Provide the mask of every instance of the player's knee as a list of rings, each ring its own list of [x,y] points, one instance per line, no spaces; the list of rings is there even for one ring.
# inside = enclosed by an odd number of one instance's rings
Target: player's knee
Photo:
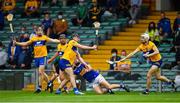
[[[156,79],[159,80],[161,79],[161,76],[156,76]]]
[[[103,92],[101,91],[96,91],[97,94],[103,94]]]
[[[39,72],[39,76],[42,76],[43,73],[41,72]]]
[[[104,94],[101,92],[97,92],[97,94]]]
[[[39,71],[39,75],[42,76],[44,75],[44,71]]]
[[[151,78],[151,74],[147,74],[147,79],[150,79]]]
[[[60,79],[62,82],[65,78],[62,76],[60,76]]]
[[[68,73],[70,76],[74,76],[74,75],[73,71],[72,71]]]
[[[58,77],[60,75],[56,73],[55,72],[55,77]]]
[[[112,85],[108,85],[107,88],[108,89],[112,89]]]
[[[72,76],[67,79],[70,79],[71,81],[75,81],[75,78],[76,77]]]
[[[74,78],[75,78],[74,74],[69,74],[70,79],[71,77]]]

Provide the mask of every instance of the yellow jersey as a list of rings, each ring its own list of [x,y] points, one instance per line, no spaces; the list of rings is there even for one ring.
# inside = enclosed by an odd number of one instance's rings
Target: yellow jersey
[[[60,58],[64,53],[65,49],[67,48],[67,44],[63,45],[62,44],[58,44],[57,46],[57,50],[59,54]]]
[[[73,40],[69,41],[69,43],[67,44],[67,48],[66,48],[62,57],[62,59],[65,59],[69,61],[71,65],[73,64],[75,60],[77,55],[78,50],[79,49],[75,46],[79,43],[74,40]]]
[[[4,0],[3,3],[2,7],[3,5],[2,9],[3,8],[4,11],[9,11],[14,9],[16,5],[16,0]]]
[[[44,35],[40,36],[34,36],[27,42],[33,44],[34,50],[34,58],[38,58],[47,56],[47,51],[46,42],[51,40],[50,39],[50,38]]]
[[[144,54],[149,53],[149,54],[154,52],[156,48],[157,49],[156,45],[152,42],[150,41],[149,41],[148,45],[141,44],[138,48],[138,50],[143,52]],[[161,56],[159,52],[158,54],[156,54],[152,56],[149,57],[150,61],[155,62],[161,60],[162,57]]]

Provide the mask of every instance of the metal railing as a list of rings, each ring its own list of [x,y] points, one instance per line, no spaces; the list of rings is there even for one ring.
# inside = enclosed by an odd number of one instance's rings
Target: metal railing
[[[39,73],[38,69],[24,70],[20,69],[22,70],[14,69],[6,69],[4,70],[0,70],[0,73],[5,72],[5,73],[9,73],[13,72],[11,73],[19,72],[26,73],[30,73],[34,74],[35,77],[33,78],[35,79],[34,82],[36,88],[38,85],[38,79]],[[156,84],[157,90],[158,92],[162,92],[162,82],[161,81],[157,81]],[[102,73],[112,71],[110,70],[106,71],[98,71]],[[173,72],[177,72],[180,70],[170,70]],[[44,70],[47,72],[51,72],[53,70]],[[138,72],[141,72],[138,70],[134,70],[131,72],[136,72],[134,71]],[[140,71],[142,72],[144,72],[144,71]],[[162,71],[163,73],[163,68]],[[0,77],[1,79],[1,74]],[[140,74],[142,73],[138,73]]]

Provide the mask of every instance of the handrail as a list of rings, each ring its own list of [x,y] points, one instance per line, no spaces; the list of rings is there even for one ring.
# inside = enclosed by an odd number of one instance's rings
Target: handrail
[[[37,88],[38,84],[38,78],[39,74],[38,73],[38,69],[32,69],[28,70],[24,69],[17,70],[19,69],[6,69],[4,70],[0,69],[0,73],[3,72],[33,72],[35,75],[35,82],[34,83]],[[157,87],[157,91],[161,92],[162,90],[162,83],[159,81],[158,80],[156,84],[158,88]],[[99,72],[106,72],[115,71],[113,70],[108,70],[100,71],[99,69]],[[180,70],[168,70],[174,72],[179,72]],[[51,72],[53,70],[49,69],[44,71],[48,72]],[[162,69],[161,72],[162,73],[164,71],[166,71],[166,69]],[[139,70],[132,70],[135,71],[141,71]]]
[[[22,72],[33,72],[39,69],[28,69],[30,70],[22,69],[0,69],[0,72],[3,72],[1,71],[5,72],[9,72],[13,71],[14,72],[19,72],[17,71]],[[176,72],[180,71],[180,70],[172,70],[164,69],[160,69],[163,71],[171,71]],[[113,71],[115,70],[97,70],[100,72],[108,72]],[[44,70],[47,72],[51,72],[53,70],[49,69]],[[141,71],[143,70],[131,70],[132,72]],[[118,71],[117,70],[117,72],[118,72]]]
[[[29,69],[31,70],[22,69],[18,70],[20,69],[3,69],[5,70],[0,69],[0,72],[3,72],[1,71],[6,72],[12,72],[10,71],[15,72],[34,72],[38,69]],[[53,70],[45,70],[45,71],[49,72]]]

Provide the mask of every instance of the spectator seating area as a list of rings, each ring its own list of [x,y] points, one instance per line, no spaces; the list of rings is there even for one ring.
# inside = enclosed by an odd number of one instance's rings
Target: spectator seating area
[[[95,29],[92,27],[85,27],[73,26],[71,22],[71,20],[74,16],[75,18],[75,14],[74,14],[76,6],[72,7],[72,8],[74,9],[70,9],[71,7],[61,7],[63,8],[57,7],[51,7],[49,10],[47,6],[43,6],[42,9],[42,10],[46,10],[48,9],[51,14],[50,16],[52,19],[56,19],[57,18],[57,14],[59,11],[59,9],[64,12],[63,16],[67,19],[69,28],[68,27],[68,32],[75,32],[79,34],[80,34],[81,39],[81,43],[87,45],[89,45],[95,42]],[[4,34],[0,36],[0,39],[4,41],[3,42],[6,46],[9,42],[9,38],[14,35],[15,36],[19,36],[20,32],[22,26],[25,26],[29,34],[33,32],[32,24],[39,25],[40,25],[43,18],[43,16],[40,18],[21,18],[21,14],[16,13],[14,18],[13,21],[14,31],[16,32],[12,33],[11,34],[10,30],[7,20],[5,23],[6,25],[3,31],[0,31],[0,34]],[[116,19],[112,19],[108,21],[102,23],[101,26],[100,31],[99,29],[99,34],[101,38],[101,40],[103,40],[107,39],[107,35],[105,34],[113,34],[114,31],[112,30],[117,30],[124,27],[126,25],[127,19],[122,18],[115,20]],[[19,5],[20,7],[18,8],[23,8],[22,5]],[[51,45],[54,46],[56,45]],[[18,3],[16,4],[18,5]]]

